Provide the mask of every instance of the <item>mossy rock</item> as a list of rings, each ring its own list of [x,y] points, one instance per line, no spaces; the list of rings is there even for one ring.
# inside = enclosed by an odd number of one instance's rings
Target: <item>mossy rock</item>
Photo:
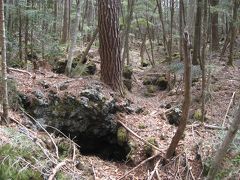
[[[141,66],[144,67],[146,67],[150,65],[147,61],[143,61],[142,63],[141,61]]]
[[[180,58],[180,54],[178,53],[174,53],[172,56],[172,58],[173,60],[178,59]]]
[[[131,66],[125,66],[123,70],[123,77],[126,79],[132,79],[133,69]]]
[[[154,85],[155,84],[157,79],[154,77],[155,78],[149,77],[145,77],[143,80],[143,85]]]
[[[127,130],[123,127],[119,127],[117,131],[117,140],[119,145],[122,146],[126,143],[127,143],[128,139],[128,137]]]
[[[151,147],[153,146],[147,145],[145,145],[144,148],[144,152],[147,157],[149,157],[153,155],[154,151],[155,150]],[[151,144],[155,146],[157,146],[157,143],[155,138],[153,137],[152,137],[147,140],[150,144]]]
[[[194,117],[195,120],[202,121],[202,115],[203,117],[201,109],[197,109],[194,113],[193,117]]]
[[[158,89],[157,86],[153,85],[148,85],[147,88],[147,92],[151,94],[156,93]]]
[[[94,75],[96,72],[97,68],[95,63],[94,62],[90,62],[86,64],[87,74],[88,75]]]
[[[131,91],[132,89],[132,80],[130,79],[123,79],[123,83],[126,87],[128,91]]]
[[[166,76],[162,76],[158,78],[156,83],[160,91],[161,90],[166,90],[168,86],[168,82],[165,77]]]
[[[148,127],[144,124],[142,123],[138,125],[138,128],[141,129],[146,129]]]

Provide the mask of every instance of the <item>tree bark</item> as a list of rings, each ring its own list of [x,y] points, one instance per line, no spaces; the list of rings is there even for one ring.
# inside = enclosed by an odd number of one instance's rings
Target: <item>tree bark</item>
[[[74,51],[76,44],[77,37],[78,27],[80,19],[80,9],[81,11],[80,5],[80,1],[78,1],[77,8],[77,13],[75,19],[75,24],[73,24],[72,32],[71,37],[71,42],[68,54],[68,60],[66,68],[66,75],[70,76],[71,74],[72,64]]]
[[[4,1],[2,0],[0,0],[0,35],[2,50],[1,48],[2,62],[2,88],[3,106],[3,118],[7,124],[8,122],[9,124],[9,116],[8,109],[9,111],[8,94],[7,77],[7,71],[6,54],[6,41],[5,26],[4,9]]]
[[[128,10],[127,21],[125,33],[124,49],[122,60],[124,65],[125,57],[127,60],[127,65],[131,64],[130,63],[129,52],[129,35],[130,27],[132,19],[133,13],[133,9],[135,1],[136,0],[128,0]]]
[[[202,109],[201,107],[202,115],[202,122],[204,122],[205,114],[205,97],[206,81],[206,69],[205,64],[206,54],[207,38],[207,31],[208,19],[207,15],[208,11],[208,0],[204,0],[204,7],[203,22],[203,26],[202,47],[201,59],[202,79]]]
[[[213,11],[211,14],[211,25],[212,31],[211,29],[212,37],[212,50],[214,51],[218,50],[219,46],[219,39],[218,24],[218,13],[217,11]],[[219,0],[210,0],[211,5],[213,8],[217,6],[218,6],[219,2]]]
[[[58,0],[54,0],[54,20],[53,27],[53,31],[56,35],[57,31],[57,23],[58,9]]]
[[[191,66],[192,66],[190,54],[190,49],[189,36],[188,32],[185,32],[184,35],[184,78],[184,83],[185,81],[184,88],[184,95],[183,110],[182,115],[179,126],[176,133],[175,134],[167,151],[166,155],[166,159],[167,159],[171,158],[174,154],[176,148],[179,142],[182,137],[186,127],[187,122],[189,115],[189,111],[191,100],[191,86],[192,82],[191,73]]]
[[[94,32],[92,37],[85,50],[83,53],[82,57],[81,58],[80,63],[84,62],[84,60],[88,54],[89,51],[97,36],[99,31],[98,28],[94,31]]]
[[[214,179],[219,168],[221,164],[221,162],[225,156],[226,153],[230,145],[237,133],[237,132],[240,128],[240,103],[236,112],[236,113],[235,117],[225,137],[223,142],[217,152],[212,163],[212,165],[210,171],[209,171],[207,179],[209,180],[213,180]]]
[[[120,49],[119,22],[119,14],[120,0],[98,0],[98,10],[99,42],[100,45],[99,50],[101,61],[101,80],[108,85],[114,90],[118,92],[123,95],[122,72],[122,64],[120,55],[121,51]]]
[[[199,64],[200,54],[201,35],[201,23],[202,17],[201,19],[202,15],[202,0],[197,0],[197,6],[196,19],[195,24],[194,37],[193,54],[192,61],[193,65],[197,65]]]
[[[69,24],[68,20],[69,22],[69,0],[65,0],[64,7],[64,12],[63,21],[62,34],[62,38],[61,42],[64,43],[66,43],[68,39]]]
[[[239,0],[233,0],[233,16],[231,24],[231,34],[230,41],[229,52],[229,56],[227,64],[233,66],[233,51],[235,42],[236,34],[237,31],[236,24],[238,16],[238,9],[240,4]]]
[[[21,62],[23,58],[22,57],[22,23],[21,8],[19,4],[18,7],[19,5],[18,9],[19,23],[19,29],[18,27],[19,33],[19,59]]]

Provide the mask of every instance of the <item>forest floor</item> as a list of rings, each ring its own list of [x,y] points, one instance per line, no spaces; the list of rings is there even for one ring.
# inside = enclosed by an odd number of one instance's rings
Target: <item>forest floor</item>
[[[177,148],[176,156],[165,165],[158,164],[157,173],[160,179],[202,179],[204,173],[203,169],[207,167],[224,135],[226,131],[221,129],[223,127],[228,127],[234,113],[236,103],[240,101],[240,49],[237,49],[237,55],[234,63],[235,67],[227,67],[225,61],[219,62],[218,54],[211,57],[211,63],[209,67],[211,67],[211,74],[209,90],[207,95],[208,99],[206,103],[206,121],[202,123],[194,118],[194,113],[201,108],[201,77],[192,88],[192,103],[190,111],[190,118],[185,132],[185,136],[180,142]],[[172,109],[176,107],[181,108],[183,100],[183,90],[182,73],[177,76],[179,87],[170,91],[158,91],[151,97],[146,97],[144,93],[147,89],[142,83],[146,74],[157,73],[165,73],[166,65],[160,64],[155,68],[139,68],[140,61],[139,52],[136,48],[130,51],[130,55],[134,65],[133,71],[134,75],[134,79],[132,92],[127,92],[126,98],[143,109],[143,113],[137,114],[121,114],[119,117],[124,124],[139,136],[146,140],[154,138],[160,151],[152,154],[161,153],[155,159],[145,163],[124,177],[125,173],[131,170],[143,161],[148,158],[145,154],[145,143],[129,133],[130,138],[134,141],[136,148],[131,156],[132,162],[115,162],[107,161],[95,156],[86,156],[87,161],[90,162],[96,179],[148,179],[155,167],[157,162],[164,156],[173,136],[176,131],[177,127],[169,124],[166,115],[169,111],[165,105],[170,105]],[[10,72],[10,77],[14,78],[17,82],[17,86],[26,92],[31,92],[32,89],[37,88],[37,82],[43,81],[49,81],[53,84],[72,79],[62,75],[57,75],[51,72],[46,72],[45,75],[41,74],[36,74],[36,78],[32,80],[27,73],[17,72]],[[239,149],[232,148],[227,157],[228,161],[223,164],[224,169],[219,176],[220,179],[227,176],[231,173],[234,179],[239,179],[240,160],[234,164],[230,163],[231,159],[240,158]],[[90,78],[88,76],[86,82],[79,79],[71,83],[70,88],[73,93],[78,90],[79,86],[84,86],[91,80],[99,80],[98,74]],[[10,115],[21,122],[21,115],[16,111],[12,111]],[[0,131],[0,139],[3,144],[10,140],[4,135],[3,131]],[[239,147],[240,138],[240,134],[238,134],[236,142]],[[17,128],[16,124],[10,126]],[[153,179],[157,179],[156,174]],[[98,56],[94,59],[99,60]],[[79,85],[80,81],[83,84]],[[160,59],[158,55],[155,55]]]

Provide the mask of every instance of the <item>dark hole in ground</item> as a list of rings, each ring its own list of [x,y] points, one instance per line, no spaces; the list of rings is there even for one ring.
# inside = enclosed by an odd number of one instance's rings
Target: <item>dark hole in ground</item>
[[[123,162],[127,160],[127,156],[130,152],[130,146],[126,143],[122,145],[117,144],[117,139],[116,135],[112,134],[107,135],[109,136],[101,137],[96,137],[92,136],[92,137],[81,135],[77,135],[74,141],[80,146],[80,151],[82,155],[86,155],[86,156],[90,155],[94,155],[99,157],[104,160],[120,162]],[[64,132],[68,135],[69,133]]]

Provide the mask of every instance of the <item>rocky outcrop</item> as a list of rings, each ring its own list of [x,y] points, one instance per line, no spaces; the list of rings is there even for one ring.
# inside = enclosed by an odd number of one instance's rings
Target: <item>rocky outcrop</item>
[[[66,92],[61,98],[55,91],[49,91],[45,94],[40,90],[36,90],[30,94],[20,94],[22,105],[35,119],[45,125],[54,126],[66,134],[71,136],[81,147],[81,152],[87,154],[96,154],[104,158],[109,159],[121,160],[125,159],[130,150],[130,149],[127,143],[118,143],[117,132],[119,127],[120,127],[115,119],[115,114],[120,111],[126,111],[130,112],[133,111],[129,107],[129,102],[123,103],[119,103],[112,97],[107,97],[101,92],[100,88],[96,86],[96,87],[87,88],[78,93],[78,95],[73,95]]]

